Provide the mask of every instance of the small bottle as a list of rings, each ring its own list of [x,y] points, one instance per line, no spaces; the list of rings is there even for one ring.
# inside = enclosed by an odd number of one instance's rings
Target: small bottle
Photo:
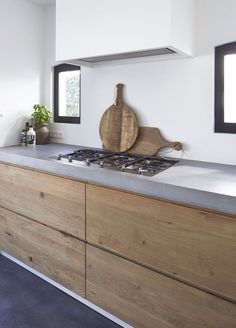
[[[26,145],[31,146],[35,146],[36,144],[36,132],[34,130],[32,124],[31,126],[30,124],[29,129],[27,132]]]
[[[26,134],[25,129],[21,131],[20,136],[20,141],[22,146],[25,146],[26,142]]]
[[[27,133],[29,129],[29,122],[26,122],[25,129],[24,128],[25,134],[25,146],[27,146]]]

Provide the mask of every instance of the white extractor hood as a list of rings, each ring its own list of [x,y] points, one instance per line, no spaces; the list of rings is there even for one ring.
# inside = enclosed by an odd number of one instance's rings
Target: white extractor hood
[[[56,57],[57,61],[74,60],[78,60],[85,63],[97,63],[106,61],[123,60],[134,58],[138,59],[147,58],[175,58],[178,54],[180,57],[193,55],[194,6],[194,0],[92,0],[57,0],[56,13]]]
[[[135,58],[141,58],[155,56],[161,56],[168,55],[176,53],[177,52],[169,48],[161,48],[159,49],[142,50],[130,52],[125,52],[117,54],[112,54],[96,56],[92,57],[82,58],[80,60],[85,62],[92,63],[97,63],[106,61],[121,60]]]

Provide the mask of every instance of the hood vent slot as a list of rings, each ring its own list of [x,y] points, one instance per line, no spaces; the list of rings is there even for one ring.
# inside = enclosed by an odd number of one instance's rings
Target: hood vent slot
[[[162,55],[174,54],[177,53],[169,48],[160,48],[158,49],[153,49],[140,51],[123,53],[110,55],[97,56],[84,58],[80,58],[82,61],[90,63],[96,63],[100,62],[118,60],[134,58],[146,57]]]

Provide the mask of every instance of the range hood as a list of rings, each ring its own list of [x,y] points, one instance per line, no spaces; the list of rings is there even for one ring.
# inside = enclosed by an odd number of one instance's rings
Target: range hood
[[[193,55],[194,23],[194,0],[119,0],[119,2],[111,0],[90,0],[86,1],[82,0],[57,0],[56,13],[56,61],[74,60],[92,66],[103,62],[131,60],[139,61],[146,60],[160,60]]]
[[[138,51],[128,52],[123,53],[106,55],[98,56],[83,58],[79,59],[83,62],[88,63],[95,63],[111,61],[118,60],[142,58],[156,56],[161,56],[173,54],[177,54],[175,53],[177,52],[169,48],[162,48],[158,49],[154,49]]]

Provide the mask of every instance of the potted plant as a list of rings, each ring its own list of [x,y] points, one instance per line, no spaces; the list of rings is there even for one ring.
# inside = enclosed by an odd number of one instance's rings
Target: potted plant
[[[33,107],[34,111],[32,115],[31,114],[32,120],[35,126],[36,138],[36,143],[37,145],[48,144],[49,142],[50,136],[50,132],[48,126],[48,124],[51,118],[51,113],[47,106],[40,104],[35,104]]]

